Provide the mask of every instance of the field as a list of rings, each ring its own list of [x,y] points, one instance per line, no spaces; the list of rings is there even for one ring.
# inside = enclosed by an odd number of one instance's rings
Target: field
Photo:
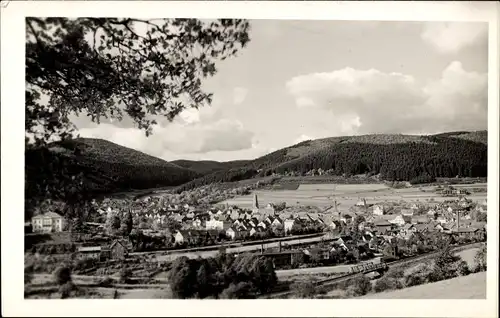
[[[459,277],[434,283],[416,286],[394,291],[371,294],[361,297],[365,299],[486,299],[486,272],[479,273],[473,274],[467,276]]]
[[[397,189],[391,188],[383,184],[302,184],[295,190],[282,190],[278,191],[258,190],[249,195],[236,197],[222,202],[224,204],[236,205],[245,208],[249,208],[252,206],[253,194],[257,194],[261,206],[265,206],[269,203],[286,202],[288,206],[296,206],[294,205],[326,207],[331,206],[334,199],[340,204],[338,210],[347,209],[355,204],[363,197],[368,204],[373,204],[388,201],[424,202],[432,199],[437,202],[451,199],[448,197],[442,197],[434,192],[435,186],[425,186],[421,187]],[[467,197],[475,201],[486,199],[488,193],[486,192],[473,193]],[[475,183],[477,184],[457,185],[457,187],[468,188],[486,188],[487,183]]]

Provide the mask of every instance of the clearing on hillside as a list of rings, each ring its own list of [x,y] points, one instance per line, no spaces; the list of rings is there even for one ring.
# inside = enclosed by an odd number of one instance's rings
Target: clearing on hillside
[[[368,204],[372,204],[381,203],[385,201],[390,201],[394,202],[402,200],[409,202],[425,202],[431,200],[438,202],[449,200],[449,197],[443,197],[433,191],[423,191],[418,188],[409,188],[397,189],[391,188],[383,184],[301,184],[297,190],[283,190],[277,191],[261,190],[255,191],[251,194],[242,196],[238,196],[221,202],[223,204],[235,205],[245,208],[251,208],[253,200],[253,195],[257,194],[261,207],[271,203],[286,202],[287,206],[313,206],[324,207],[331,206],[334,200],[340,203],[339,210],[346,209],[355,204],[361,199],[365,199]],[[484,192],[474,193],[467,196],[471,200],[476,201],[485,200],[488,192]]]

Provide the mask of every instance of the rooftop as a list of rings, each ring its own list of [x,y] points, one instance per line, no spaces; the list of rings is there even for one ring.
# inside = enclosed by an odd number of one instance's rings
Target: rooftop
[[[62,218],[62,216],[57,213],[53,212],[49,212],[42,214],[32,217],[35,218]]]

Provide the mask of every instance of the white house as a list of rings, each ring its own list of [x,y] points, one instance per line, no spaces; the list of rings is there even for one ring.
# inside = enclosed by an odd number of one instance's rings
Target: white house
[[[185,238],[182,232],[181,231],[177,231],[177,232],[174,236],[175,243],[176,243],[180,244],[184,242]]]
[[[438,216],[436,220],[438,222],[441,224],[444,224],[448,222],[447,218],[443,216]]]
[[[257,226],[259,226],[265,229],[267,229],[268,225],[265,221],[262,221],[258,223]]]
[[[395,219],[389,220],[390,223],[395,224],[399,226],[403,226],[406,223],[402,215],[399,215],[394,218]]]
[[[197,217],[193,220],[192,225],[192,226],[196,228],[200,228],[202,227],[203,221],[202,222],[201,218]]]
[[[379,215],[377,216],[384,215],[385,211],[383,206],[378,205],[374,205],[376,206],[373,206],[373,215]]]
[[[207,230],[226,230],[231,226],[231,222],[226,220],[220,220],[213,218],[205,222],[207,223],[206,224],[205,227]]]
[[[364,199],[362,199],[358,201],[355,205],[355,206],[362,207],[366,207],[367,205],[366,200]]]
[[[293,219],[286,219],[284,222],[284,229],[285,233],[287,233],[291,231],[292,230],[294,223],[295,225],[295,220]]]
[[[235,228],[231,227],[225,231],[226,235],[226,236],[234,240],[239,238],[239,233]]]
[[[411,216],[415,215],[414,214],[414,210],[413,208],[411,209],[402,209],[401,212],[402,215]]]
[[[256,227],[251,227],[253,228],[249,231],[249,235],[251,236],[253,236],[257,233],[259,233],[264,232],[264,228],[258,226]]]
[[[415,203],[413,204],[412,204],[410,208],[413,210],[417,210],[421,207],[417,204]]]
[[[60,215],[54,212],[49,212],[44,214],[35,216],[32,218],[32,222],[33,232],[41,232],[45,233],[54,232],[59,232],[63,231],[64,225],[64,218]]]

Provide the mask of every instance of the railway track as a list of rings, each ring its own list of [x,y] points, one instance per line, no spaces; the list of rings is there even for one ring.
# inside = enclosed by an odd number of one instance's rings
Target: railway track
[[[321,286],[328,286],[340,283],[347,280],[366,274],[370,272],[382,270],[387,270],[391,267],[399,266],[417,261],[423,260],[434,257],[440,253],[440,250],[435,252],[427,253],[428,254],[414,256],[399,260],[387,263],[375,264],[370,268],[369,266],[364,270],[349,273],[338,277],[330,278],[318,281],[314,283],[316,287]],[[258,298],[268,299],[275,298],[280,298],[285,297],[291,295],[294,291],[287,290],[283,291],[279,291],[262,295]],[[455,246],[452,249],[453,252],[457,252],[462,250],[482,246],[480,245],[484,243],[471,243]]]

